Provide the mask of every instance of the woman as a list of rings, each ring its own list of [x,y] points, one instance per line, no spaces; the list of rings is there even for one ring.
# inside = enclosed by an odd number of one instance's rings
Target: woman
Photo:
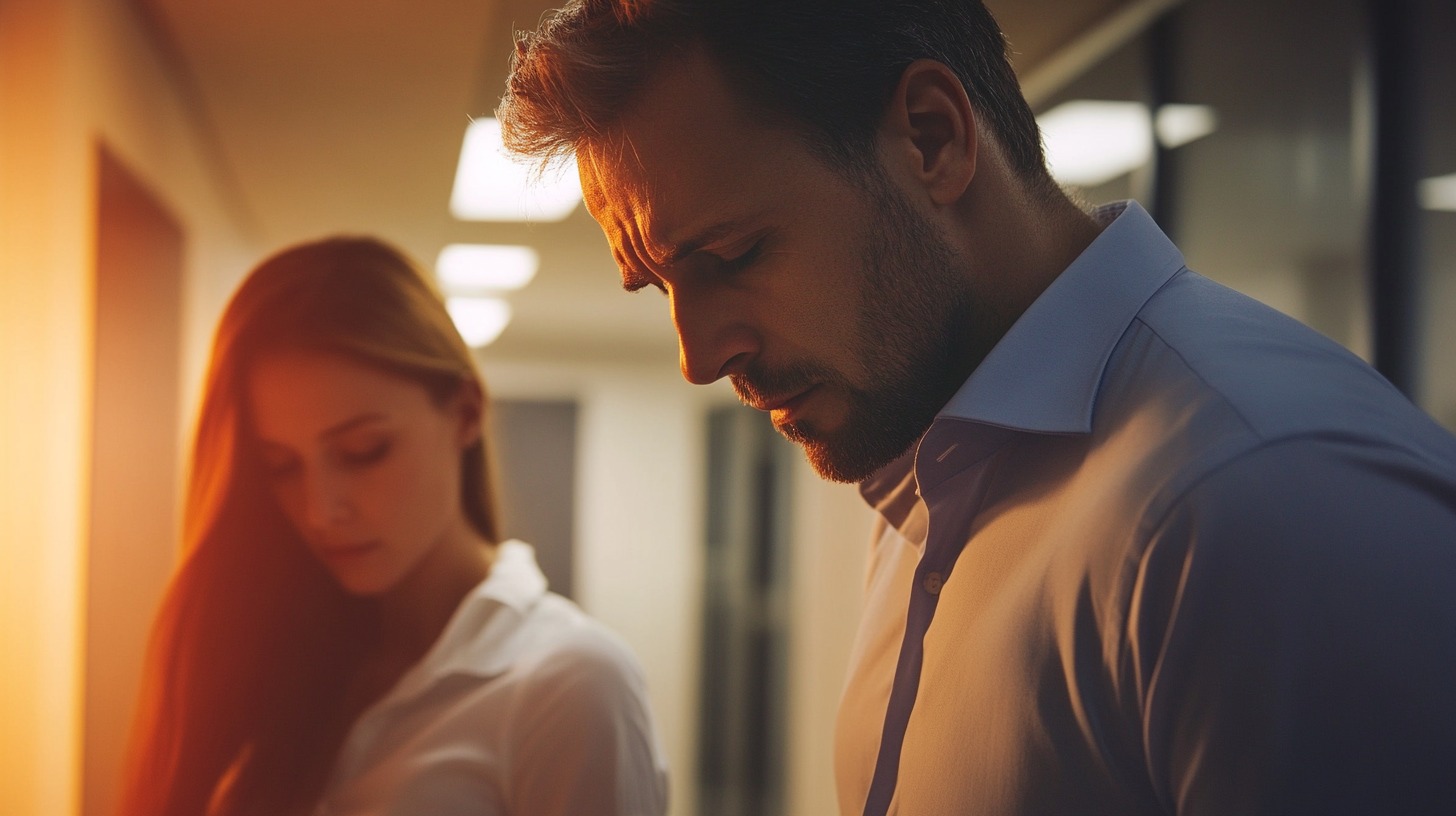
[[[155,626],[123,806],[124,816],[274,816],[278,814],[530,814],[659,814],[665,811],[665,780],[636,660],[614,635],[547,588],[527,544],[500,540],[484,434],[486,401],[479,376],[439,297],[406,257],[375,240],[339,238],[289,248],[260,264],[241,285],[220,321],[197,428],[184,533],[185,561],[172,582]]]

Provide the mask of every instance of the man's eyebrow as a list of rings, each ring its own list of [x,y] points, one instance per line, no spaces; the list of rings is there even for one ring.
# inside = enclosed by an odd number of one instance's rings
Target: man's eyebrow
[[[660,264],[665,267],[669,267],[700,251],[705,247],[729,235],[742,229],[742,223],[735,220],[715,224],[699,231],[685,240],[668,245],[666,254]]]
[[[623,288],[629,291],[635,291],[654,282],[653,276],[641,270],[655,268],[664,269],[672,267],[717,241],[742,229],[742,221],[732,220],[714,224],[696,232],[683,241],[667,244],[660,259],[649,247],[632,243],[614,251],[619,268],[623,271]]]
[[[629,292],[635,292],[653,283],[655,278],[645,270],[647,265],[642,263],[637,246],[629,244],[624,247],[620,246],[613,248],[613,257],[622,275],[622,288]]]
[[[655,279],[648,275],[627,267],[620,267],[622,270],[622,288],[629,293],[638,291],[643,288],[656,283]]]

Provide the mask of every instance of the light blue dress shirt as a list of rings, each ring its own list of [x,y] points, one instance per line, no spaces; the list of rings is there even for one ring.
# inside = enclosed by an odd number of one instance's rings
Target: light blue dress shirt
[[[1356,356],[1296,321],[1187,270],[1181,254],[1137,204],[1100,209],[1101,235],[1027,310],[940,413],[917,447],[864,482],[860,491],[881,515],[835,743],[839,797],[843,814],[1215,814],[1456,813],[1456,441]]]

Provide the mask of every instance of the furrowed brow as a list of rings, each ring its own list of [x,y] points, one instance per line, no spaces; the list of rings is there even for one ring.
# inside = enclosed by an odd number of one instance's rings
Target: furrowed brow
[[[646,269],[647,265],[641,262],[639,254],[635,245],[613,248],[614,259],[621,273],[623,289],[628,292],[635,292],[658,281]]]
[[[657,277],[647,270],[654,269],[669,269],[700,252],[705,248],[743,229],[737,220],[712,225],[677,243],[669,244],[659,260],[647,248],[635,242],[625,248],[631,252],[616,251],[616,259],[623,275],[623,288],[630,292],[638,290],[649,285],[660,285]]]
[[[706,247],[741,229],[740,223],[731,221],[712,225],[694,234],[685,240],[670,245],[661,265],[669,267],[678,263],[690,256],[701,251]]]
[[[628,267],[622,266],[622,288],[630,293],[658,283],[657,279]]]

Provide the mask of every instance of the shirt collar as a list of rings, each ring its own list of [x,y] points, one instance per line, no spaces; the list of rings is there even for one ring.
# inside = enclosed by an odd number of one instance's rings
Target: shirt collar
[[[537,564],[532,547],[517,539],[500,543],[488,576],[465,596],[430,651],[401,681],[398,688],[406,696],[447,675],[458,674],[488,677],[503,673],[516,659],[516,650],[510,647],[510,639],[518,630],[521,621],[547,592],[547,581]]]
[[[942,410],[939,417],[974,422],[1028,432],[1077,434],[1089,432],[1102,373],[1117,343],[1146,301],[1185,264],[1180,252],[1139,204],[1128,200],[1100,207],[1092,215],[1104,226],[1100,234],[1072,264],[1058,276],[1013,325]]]
[[[884,466],[859,484],[859,490],[862,497],[893,527],[905,538],[917,547],[922,546],[926,532],[921,524],[915,523],[921,515],[924,505],[920,498],[914,467],[917,447],[913,446],[895,460]]]

